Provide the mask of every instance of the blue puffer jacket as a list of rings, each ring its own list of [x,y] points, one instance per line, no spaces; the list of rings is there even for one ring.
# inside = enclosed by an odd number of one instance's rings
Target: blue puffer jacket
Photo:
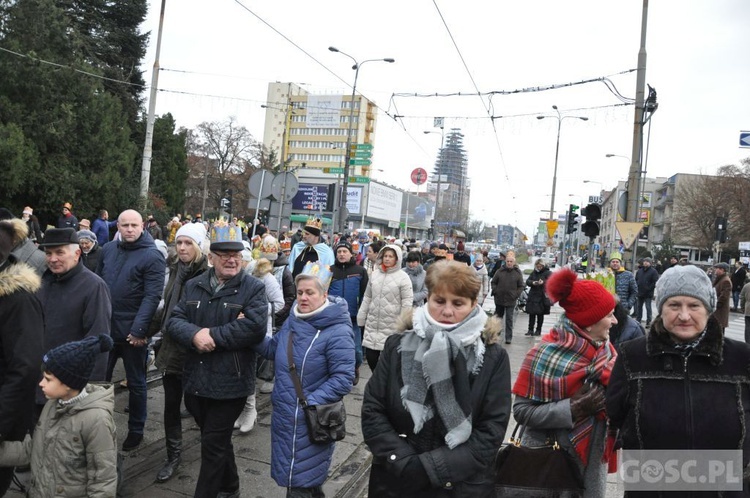
[[[329,287],[329,295],[342,297],[347,301],[349,312],[351,317],[356,317],[359,307],[362,302],[367,287],[368,279],[367,272],[364,267],[356,264],[353,259],[346,263],[341,263],[337,261],[332,268],[332,280]]]
[[[635,306],[638,293],[638,288],[632,272],[626,270],[622,270],[615,273],[615,287],[616,293],[620,299],[620,303],[628,310],[630,310]]]
[[[153,239],[149,233],[144,231],[138,239],[130,244],[121,241],[110,243],[102,247],[102,252],[96,272],[105,282],[111,291],[112,315],[111,338],[116,342],[124,342],[129,334],[142,338],[146,337],[150,323],[158,307],[164,286],[166,262],[161,252],[157,249]]]
[[[272,452],[271,475],[279,486],[310,487],[322,485],[326,480],[335,444],[319,445],[309,442],[303,410],[297,399],[295,388],[288,367],[287,348],[289,333],[293,339],[293,357],[308,404],[315,405],[332,403],[341,399],[350,392],[354,376],[354,341],[349,313],[346,301],[337,297],[329,297],[328,305],[319,313],[305,319],[297,317],[295,302],[293,311],[278,333],[271,338],[267,337],[257,351],[266,357],[274,359],[276,375],[272,399]]]

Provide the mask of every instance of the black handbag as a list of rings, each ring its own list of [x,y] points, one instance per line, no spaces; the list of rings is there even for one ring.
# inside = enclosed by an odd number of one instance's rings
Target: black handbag
[[[538,447],[528,447],[520,445],[524,429],[519,423],[515,428],[508,444],[502,446],[497,453],[494,466],[495,472],[495,486],[496,498],[581,498],[584,492],[583,479],[578,466],[573,457],[564,449],[560,447],[554,435],[550,435],[545,445]],[[521,426],[520,435],[515,436]]]
[[[315,444],[327,444],[344,439],[346,432],[345,426],[346,418],[346,411],[343,400],[328,404],[318,405],[309,405],[303,392],[300,379],[297,373],[293,358],[292,331],[290,327],[287,349],[289,369],[295,388],[297,396],[303,408],[310,441]]]

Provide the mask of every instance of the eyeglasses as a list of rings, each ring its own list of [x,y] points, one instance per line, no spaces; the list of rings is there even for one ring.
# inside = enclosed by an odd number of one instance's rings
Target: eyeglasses
[[[222,253],[214,252],[211,254],[213,254],[218,257],[221,261],[225,262],[231,259],[237,260],[241,260],[242,258],[242,254],[238,252],[230,253]]]

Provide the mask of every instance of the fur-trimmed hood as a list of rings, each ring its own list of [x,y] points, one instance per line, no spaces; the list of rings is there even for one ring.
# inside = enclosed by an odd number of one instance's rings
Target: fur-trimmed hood
[[[498,317],[493,315],[487,319],[487,321],[482,332],[482,338],[486,346],[497,343],[502,329],[502,322]],[[411,332],[413,329],[413,318],[414,308],[410,308],[402,312],[397,323],[397,333],[402,333]]]
[[[693,354],[703,355],[709,357],[709,361],[714,365],[721,365],[723,357],[723,349],[724,337],[721,326],[714,316],[710,316],[707,325],[707,330],[706,335],[700,343],[695,349]],[[654,356],[674,352],[674,343],[671,339],[668,332],[663,323],[661,316],[658,316],[654,321],[647,336],[647,355]]]
[[[252,271],[252,275],[256,277],[261,279],[267,274],[271,273],[273,270],[273,263],[269,260],[265,258],[261,258],[257,260],[257,261]]]
[[[14,248],[24,241],[28,236],[28,226],[26,222],[17,218],[13,218],[6,221],[8,223],[12,225],[14,234],[12,240],[12,244]]]
[[[13,294],[21,290],[24,290],[30,293],[34,293],[41,287],[41,278],[32,267],[22,262],[16,262],[8,266],[0,272],[0,297],[5,297]]]

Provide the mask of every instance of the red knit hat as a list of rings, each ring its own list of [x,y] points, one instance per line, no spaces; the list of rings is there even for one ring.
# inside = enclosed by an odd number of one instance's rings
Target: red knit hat
[[[553,273],[546,284],[546,291],[550,299],[554,302],[559,302],[566,312],[567,317],[574,323],[582,328],[590,326],[607,316],[615,307],[615,300],[611,293],[604,288],[600,283],[592,280],[579,280],[577,274],[568,269],[561,269]]]

